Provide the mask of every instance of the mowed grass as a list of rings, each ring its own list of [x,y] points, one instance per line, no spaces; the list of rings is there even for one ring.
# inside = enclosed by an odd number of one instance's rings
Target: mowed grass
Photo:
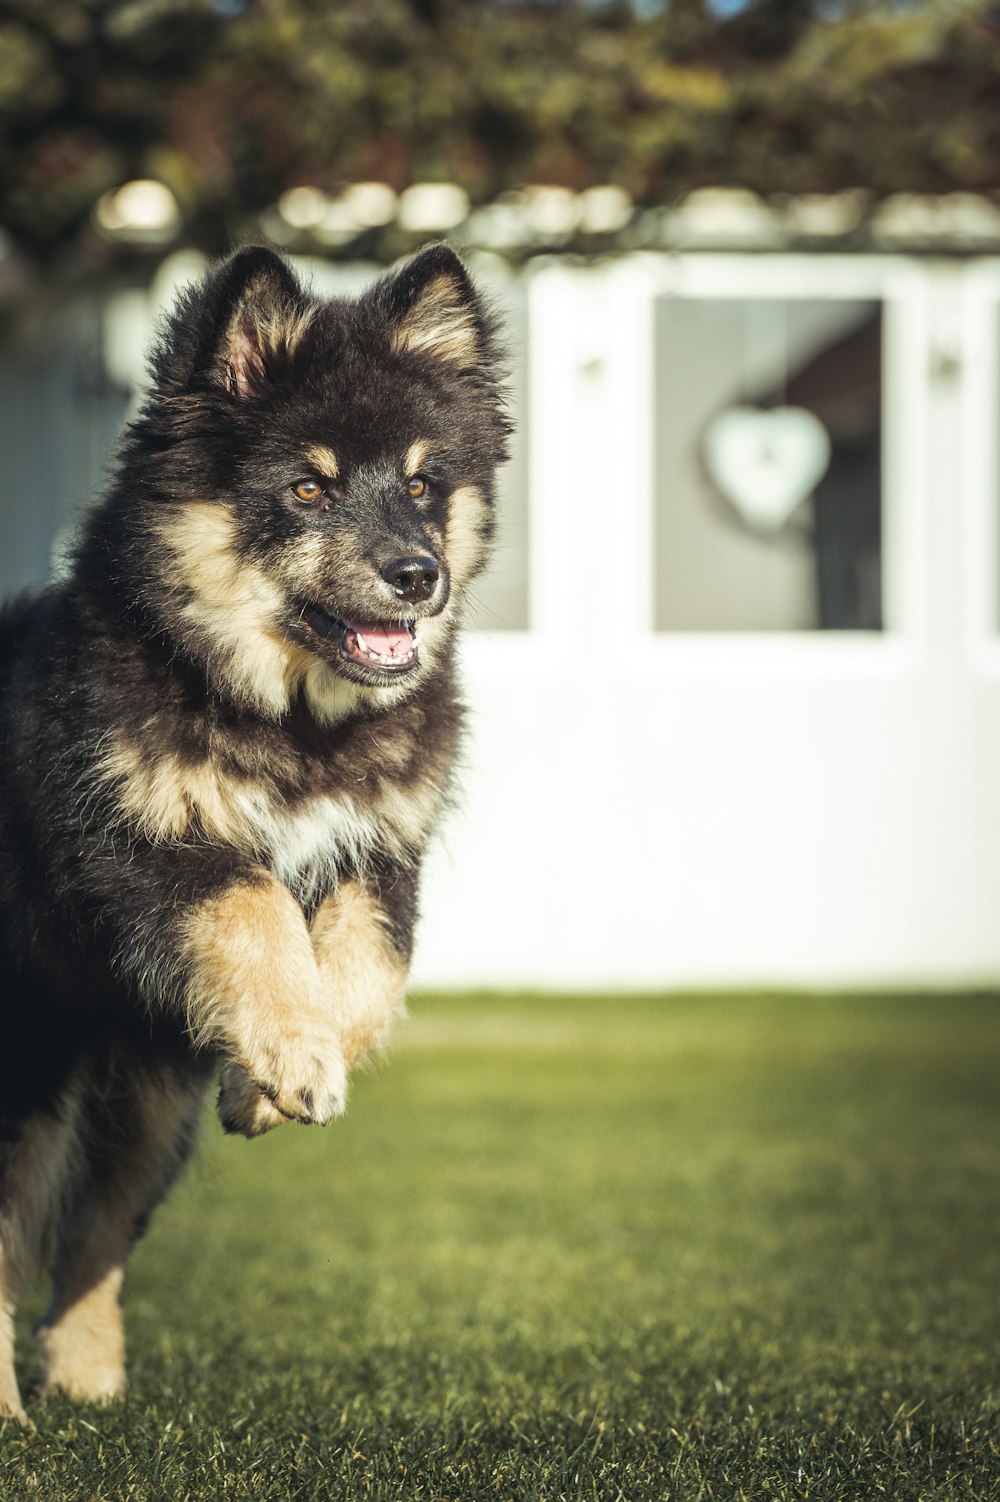
[[[327,1131],[287,1127],[255,1143],[224,1139],[208,1120],[199,1156],[134,1257],[126,1302],[131,1384],[127,1403],[106,1409],[33,1399],[34,1432],[0,1434],[0,1497],[39,1499],[484,1499],[976,1499],[1000,1498],[1000,1141],[1000,1004],[996,997],[416,999],[385,1068],[357,1080],[347,1119]]]

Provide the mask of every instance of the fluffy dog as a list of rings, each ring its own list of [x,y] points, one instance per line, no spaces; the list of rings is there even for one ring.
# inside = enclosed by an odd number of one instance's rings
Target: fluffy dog
[[[449,792],[461,723],[453,658],[465,587],[484,565],[493,527],[494,475],[507,439],[494,320],[453,251],[434,245],[382,278],[358,300],[318,301],[279,256],[259,247],[240,250],[181,298],[153,353],[151,395],[124,439],[113,486],[85,523],[68,580],[8,608],[0,625],[0,1414],[25,1418],[13,1367],[13,1310],[43,1244],[53,1245],[53,1304],[41,1328],[45,1387],[90,1400],[120,1394],[125,1383],[120,1295],[127,1253],[187,1156],[207,1083],[220,1073],[219,1114],[225,1129],[253,1136],[285,1120],[326,1123],[343,1111],[349,1066],[380,1043],[403,1002],[422,854]]]

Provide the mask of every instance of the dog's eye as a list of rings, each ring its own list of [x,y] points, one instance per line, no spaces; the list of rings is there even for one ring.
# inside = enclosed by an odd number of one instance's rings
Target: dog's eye
[[[293,495],[298,501],[308,505],[314,505],[324,498],[326,493],[322,486],[314,479],[303,479],[293,484],[290,488]]]
[[[414,499],[419,499],[425,496],[428,490],[428,486],[426,480],[420,476],[413,476],[408,480],[407,485],[408,494]]]

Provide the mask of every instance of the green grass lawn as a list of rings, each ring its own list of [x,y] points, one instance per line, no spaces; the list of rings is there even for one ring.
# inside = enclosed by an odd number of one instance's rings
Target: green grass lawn
[[[58,1502],[205,1498],[606,1499],[986,1499],[1000,1496],[1000,1001],[996,998],[482,999],[418,998],[384,1068],[357,1080],[346,1120],[325,1131],[288,1126],[255,1143],[226,1139],[207,1121],[200,1155],[134,1257],[126,1304],[132,1389],[125,1405],[76,1409],[57,1399],[29,1403],[36,1431],[0,1434],[0,1498]]]

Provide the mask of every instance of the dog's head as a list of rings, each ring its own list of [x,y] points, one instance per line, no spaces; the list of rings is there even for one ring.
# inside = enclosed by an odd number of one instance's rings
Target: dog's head
[[[414,690],[439,662],[461,613],[463,592],[486,562],[493,529],[494,474],[507,441],[494,322],[457,255],[439,244],[422,251],[355,300],[319,300],[305,291],[285,261],[266,248],[240,250],[182,297],[153,357],[153,391],[127,446],[118,500],[129,508],[132,572],[144,604],[174,643],[206,665],[216,686],[268,713],[283,714],[301,689],[318,715],[331,720],[364,704],[391,704]]]

